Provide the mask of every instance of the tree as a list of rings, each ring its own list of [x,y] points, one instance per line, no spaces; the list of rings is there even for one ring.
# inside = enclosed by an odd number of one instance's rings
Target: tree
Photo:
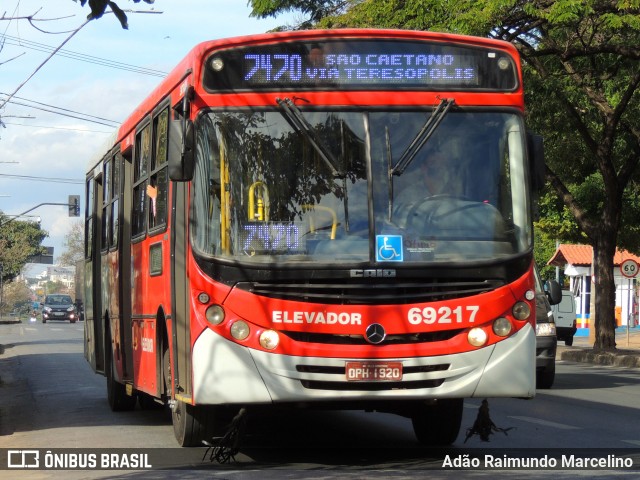
[[[68,294],[72,296],[74,295],[72,289],[60,281],[47,281],[45,284],[45,292],[47,295],[52,294]]]
[[[108,0],[88,0],[91,11],[87,18],[89,20],[100,19],[106,11],[108,6],[120,22],[123,29],[128,29],[128,20],[125,13],[115,2]],[[84,7],[87,2],[87,0],[80,0],[81,7]],[[146,3],[153,4],[155,0],[142,0]],[[141,0],[133,0],[134,3],[139,3]]]
[[[26,283],[19,281],[14,281],[3,286],[2,304],[0,308],[3,313],[22,307],[21,310],[23,311],[31,309],[31,302],[34,296],[33,293]]]
[[[17,276],[28,261],[31,256],[47,253],[41,245],[42,241],[48,236],[48,233],[40,228],[40,224],[36,222],[32,222],[13,220],[0,213],[0,264],[3,268],[1,273],[3,282],[8,282]]]
[[[73,223],[69,231],[66,235],[64,245],[65,249],[58,259],[58,263],[63,266],[76,266],[77,262],[84,258],[84,221],[78,221]]]
[[[253,7],[250,16],[258,18],[276,17],[282,13],[298,11],[306,17],[295,26],[290,28],[297,29],[302,29],[309,28],[319,21],[324,18],[341,14],[350,6],[355,2],[352,0],[250,0],[249,4]],[[281,31],[289,27],[280,27]]]
[[[497,38],[513,43],[521,54],[523,61],[529,125],[544,136],[547,153],[547,181],[563,206],[557,213],[561,218],[565,207],[593,249],[596,284],[595,322],[595,349],[615,349],[615,286],[613,276],[613,259],[619,238],[631,252],[640,250],[637,220],[629,212],[637,212],[640,177],[637,166],[640,159],[640,97],[638,91],[640,80],[640,2],[636,0],[558,0],[449,0],[363,0],[354,2],[344,14],[320,19],[315,25],[326,28],[349,27],[380,27],[446,31]],[[273,14],[286,11],[290,2],[273,0]],[[322,6],[326,1],[312,2]],[[259,0],[250,2],[255,7]]]
[[[638,163],[640,159],[640,127],[637,120],[640,106],[637,89],[640,82],[639,60],[640,56],[640,11],[638,2],[625,2],[636,7],[625,7],[623,2],[594,0],[581,2],[522,2],[522,7],[516,10],[503,10],[502,21],[491,28],[492,36],[514,42],[526,63],[527,80],[531,86],[528,97],[530,124],[545,135],[548,144],[547,178],[594,249],[594,263],[596,280],[595,327],[595,349],[615,349],[615,287],[613,275],[613,260],[621,228],[635,233],[635,240],[625,237],[631,250],[638,250],[638,232],[636,222],[623,225],[623,209],[635,209],[632,192],[638,176]]]

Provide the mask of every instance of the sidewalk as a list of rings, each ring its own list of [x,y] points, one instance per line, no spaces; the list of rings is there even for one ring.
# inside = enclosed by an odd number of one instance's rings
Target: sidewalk
[[[628,331],[626,327],[620,327],[616,329],[616,340],[617,352],[594,352],[592,342],[588,337],[574,337],[574,341],[571,347],[564,345],[564,342],[559,342],[556,357],[558,359],[575,362],[582,362],[600,365],[610,365],[622,367],[640,368],[640,328],[634,328]]]

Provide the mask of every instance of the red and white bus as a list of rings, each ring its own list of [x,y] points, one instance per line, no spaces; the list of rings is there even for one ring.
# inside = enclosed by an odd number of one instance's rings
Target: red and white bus
[[[199,445],[239,407],[297,405],[392,412],[411,418],[419,442],[450,445],[459,433],[464,397],[532,397],[535,393],[535,294],[532,267],[531,191],[542,166],[541,142],[525,131],[522,75],[518,54],[511,44],[488,39],[427,32],[347,29],[266,34],[206,42],[196,46],[129,117],[89,168],[86,183],[85,356],[95,370],[107,377],[108,402],[115,411],[153,402],[169,404],[179,445]],[[424,183],[423,176],[436,173],[440,182]]]

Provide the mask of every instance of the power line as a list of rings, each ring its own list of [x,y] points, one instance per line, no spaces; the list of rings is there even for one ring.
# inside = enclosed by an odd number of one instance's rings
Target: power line
[[[25,101],[39,105],[45,106],[50,108],[54,108],[59,110],[67,112],[81,115],[92,118],[109,122],[116,124],[118,124],[121,122],[112,120],[106,118],[83,113],[61,107],[59,107],[33,100],[27,99],[23,97],[14,96],[13,98],[20,100]],[[0,95],[8,96],[9,95],[0,91]]]
[[[51,129],[60,130],[81,132],[92,133],[112,134],[112,131],[103,131],[83,129],[78,128],[58,127],[40,125],[30,124],[28,125],[19,123],[7,122],[3,120],[3,123],[6,125],[19,126],[33,128]],[[7,118],[6,116],[3,118]]]
[[[57,55],[79,61],[132,72],[152,76],[163,78],[167,75],[167,72],[146,68],[111,60],[62,49],[57,51]],[[41,43],[25,40],[5,34],[0,34],[0,42],[4,41],[8,45],[23,47],[38,51],[50,53],[56,48]]]
[[[18,92],[49,60],[74,36],[86,25],[87,25],[90,20],[88,18],[85,22],[76,29],[62,42],[60,46],[53,50],[51,54],[24,80],[4,102],[0,103],[0,110],[5,106],[8,101],[12,99]]]
[[[10,98],[4,102],[7,103],[32,108],[46,112],[68,117],[99,124],[111,127],[115,127],[119,126],[120,122],[80,112],[35,101],[16,96],[10,97],[7,93],[0,92],[0,94]],[[19,102],[12,99],[13,98],[18,99],[38,105],[49,107],[50,108],[44,108]]]
[[[37,181],[52,183],[77,184],[84,184],[84,180],[82,179],[55,178],[49,177],[27,176],[23,175],[0,174],[0,177],[11,178],[20,180]]]

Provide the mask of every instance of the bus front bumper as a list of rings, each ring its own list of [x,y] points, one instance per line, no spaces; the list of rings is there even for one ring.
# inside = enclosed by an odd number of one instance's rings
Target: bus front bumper
[[[360,402],[380,400],[422,400],[442,398],[499,397],[517,397],[530,398],[535,395],[535,331],[528,325],[514,335],[495,345],[460,354],[432,357],[385,359],[390,362],[401,362],[404,373],[401,381],[386,384],[382,382],[359,382],[347,381],[344,371],[346,362],[364,360],[347,358],[296,357],[248,349],[217,335],[212,330],[205,330],[196,341],[193,350],[194,404],[264,404],[271,403],[329,401],[337,400]]]

